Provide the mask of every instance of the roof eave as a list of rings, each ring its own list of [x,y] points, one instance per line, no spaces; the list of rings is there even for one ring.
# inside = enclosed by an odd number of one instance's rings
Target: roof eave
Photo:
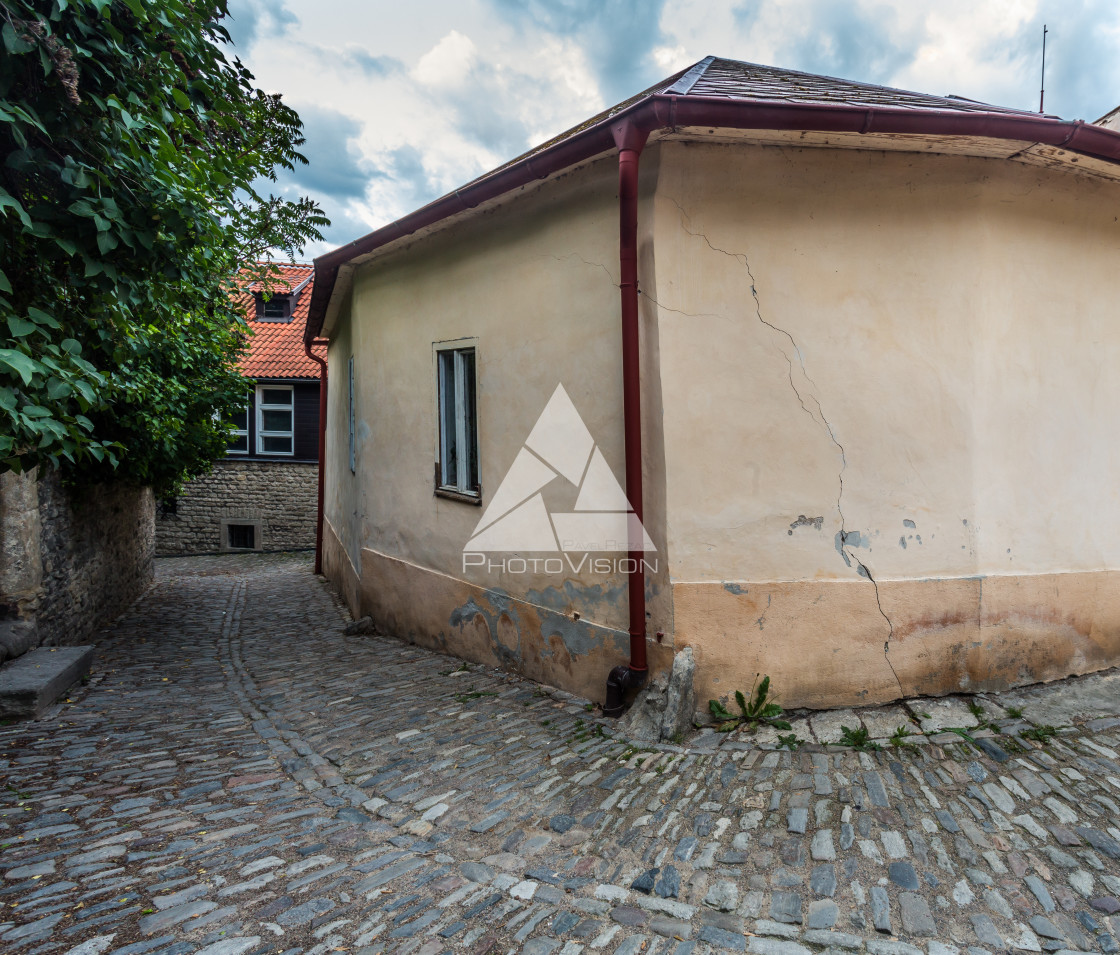
[[[648,131],[694,125],[721,128],[790,130],[979,137],[1047,144],[1110,162],[1120,163],[1120,132],[1078,121],[1066,121],[1043,115],[977,111],[930,110],[900,107],[868,107],[839,104],[763,102],[711,96],[652,94],[605,119],[447,195],[398,220],[315,259],[315,280],[304,337],[312,341],[321,331],[333,294],[339,267],[352,260],[524,186],[543,179],[615,148],[616,132],[629,126]]]

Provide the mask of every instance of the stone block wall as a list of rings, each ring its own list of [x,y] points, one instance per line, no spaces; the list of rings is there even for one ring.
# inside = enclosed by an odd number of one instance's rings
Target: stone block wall
[[[3,474],[0,486],[0,662],[42,645],[69,645],[81,643],[124,611],[144,590],[152,580],[154,545],[154,500],[150,489],[113,485],[73,490],[64,486],[53,471],[42,476]]]
[[[212,471],[189,482],[178,500],[161,502],[157,510],[156,552],[159,556],[226,552],[230,550],[225,529],[228,524],[251,525],[255,528],[254,549],[265,551],[299,550],[314,548],[317,507],[318,466],[314,463],[227,460],[216,463]]]

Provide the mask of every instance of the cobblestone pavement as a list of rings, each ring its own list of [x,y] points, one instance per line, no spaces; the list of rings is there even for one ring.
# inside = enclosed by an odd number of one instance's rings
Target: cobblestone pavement
[[[37,722],[0,728],[0,951],[101,955],[343,952],[679,953],[735,951],[780,955],[825,951],[895,955],[1068,950],[1116,953],[1120,919],[1120,718],[1115,673],[984,699],[977,715],[962,700],[924,701],[867,712],[824,713],[795,721],[796,734],[811,741],[791,753],[770,737],[702,732],[684,746],[637,747],[579,700],[386,638],[344,634],[347,616],[300,556],[163,559],[157,584],[101,641],[93,678]],[[825,744],[845,734],[849,743],[881,739],[882,750]]]

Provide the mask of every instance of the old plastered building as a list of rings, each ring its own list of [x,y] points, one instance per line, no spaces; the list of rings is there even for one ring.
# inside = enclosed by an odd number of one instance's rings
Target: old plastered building
[[[1113,295],[1120,243],[1120,132],[1049,116],[710,58],[414,213],[319,259],[306,336],[329,335],[331,365],[352,368],[350,383],[329,394],[325,566],[354,608],[400,636],[599,698],[626,693],[685,646],[694,648],[700,699],[724,696],[768,672],[786,706],[847,704],[1019,684],[1112,666],[1120,660],[1120,442],[1120,335]]]
[[[247,352],[239,364],[240,372],[253,383],[244,410],[231,424],[231,440],[226,457],[215,463],[212,471],[189,482],[178,499],[160,502],[157,512],[156,552],[160,555],[307,549],[314,546],[317,504],[320,366],[306,354],[302,337],[313,286],[313,269],[310,265],[282,264],[267,301],[259,283],[250,284],[238,295],[252,332]]]

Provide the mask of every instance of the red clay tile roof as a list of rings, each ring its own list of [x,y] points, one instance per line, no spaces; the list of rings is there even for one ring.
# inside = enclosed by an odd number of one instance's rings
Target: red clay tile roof
[[[249,340],[248,352],[238,365],[245,377],[261,379],[318,379],[320,375],[319,365],[308,358],[304,351],[303,337],[313,285],[313,265],[278,263],[281,274],[273,288],[282,294],[287,291],[285,284],[292,290],[300,289],[289,322],[257,320],[254,292],[261,288],[260,283],[252,283],[237,294],[237,301],[245,310],[249,326],[253,333]]]

